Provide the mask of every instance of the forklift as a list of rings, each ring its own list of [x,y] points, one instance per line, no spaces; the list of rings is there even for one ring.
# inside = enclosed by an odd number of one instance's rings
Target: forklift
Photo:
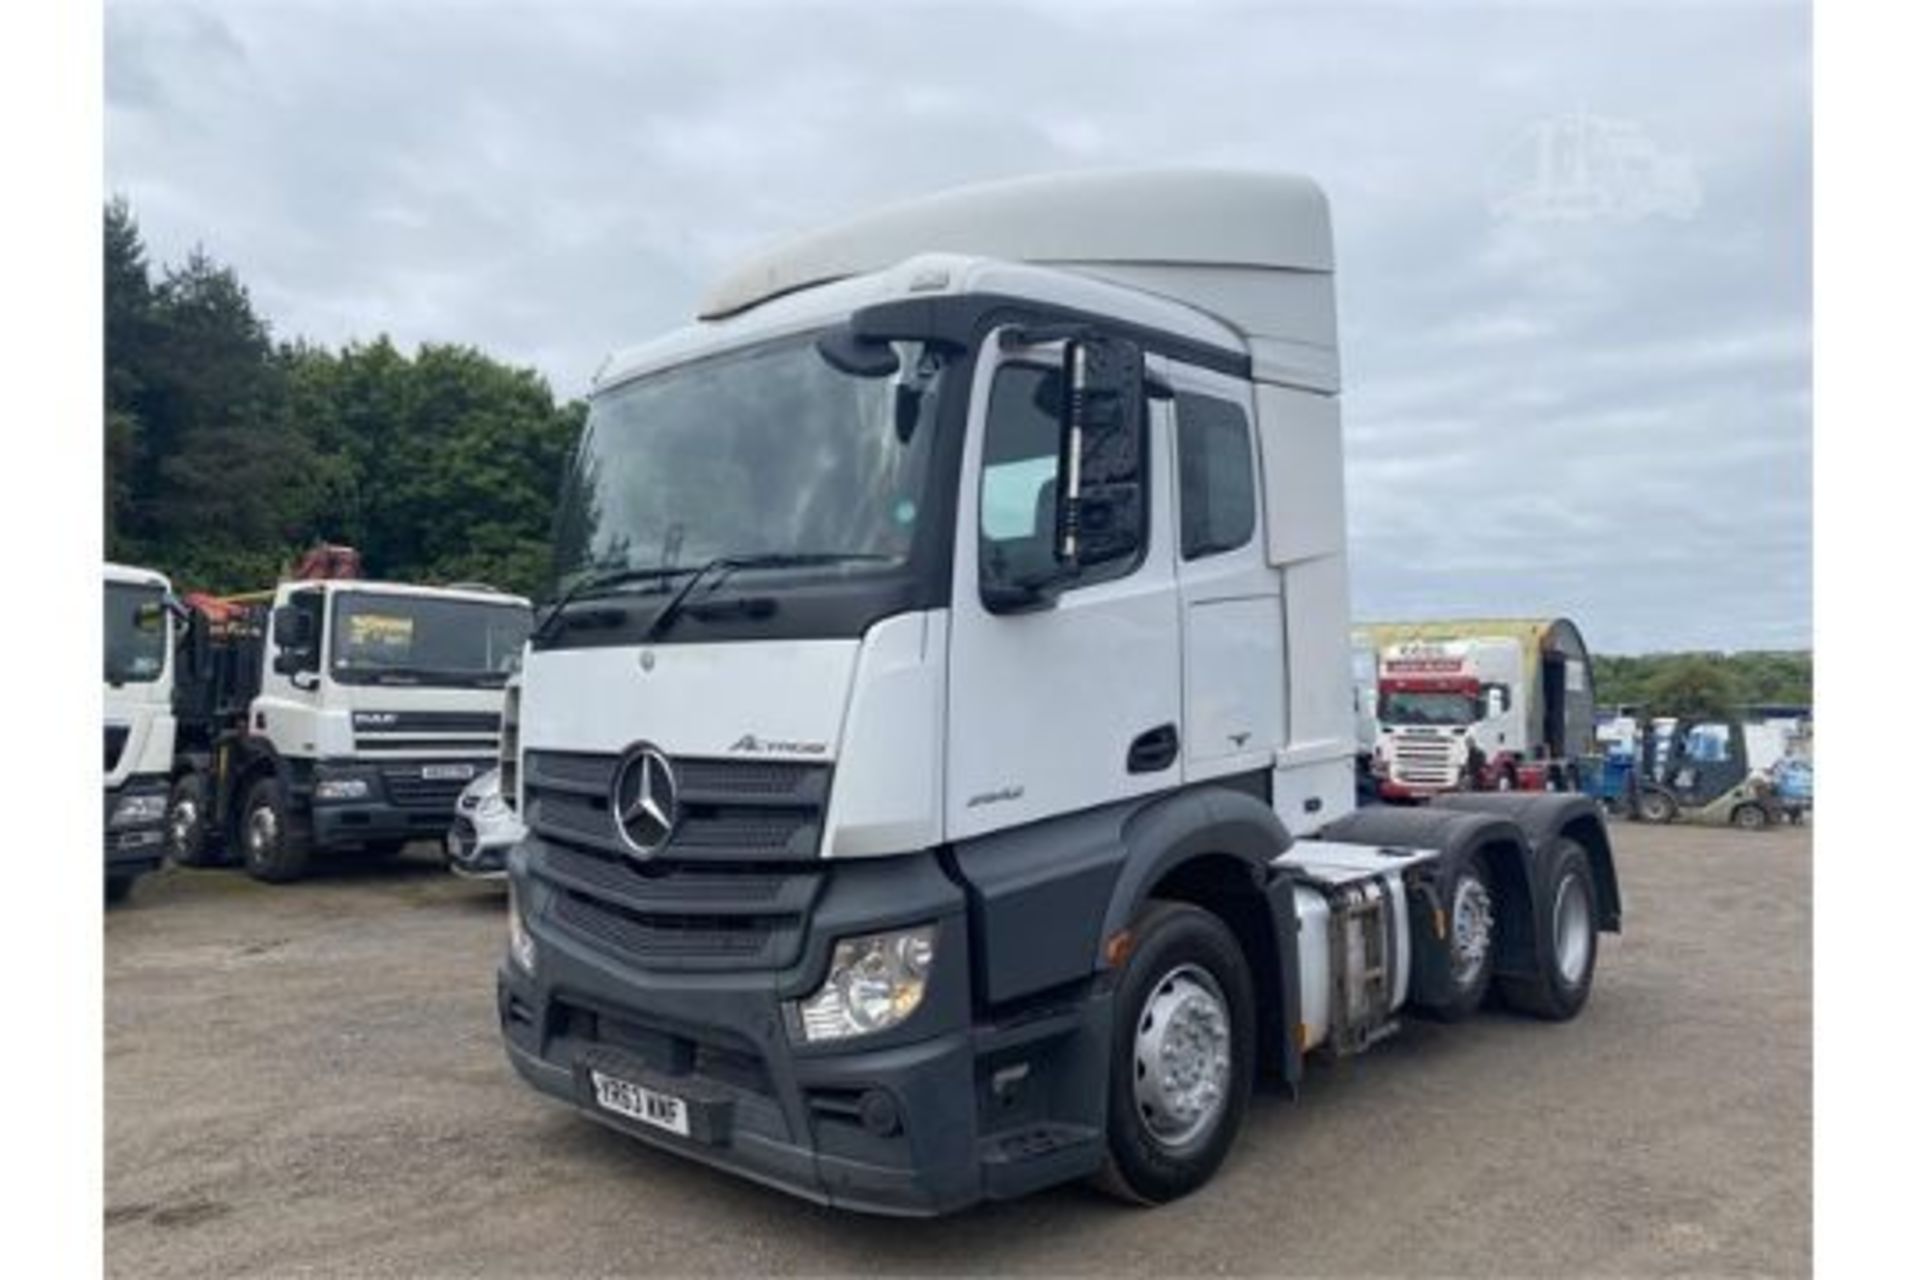
[[[1635,812],[1639,820],[1659,824],[1681,822],[1705,825],[1731,825],[1745,831],[1760,831],[1783,818],[1783,808],[1770,779],[1750,768],[1742,726],[1728,721],[1682,719],[1673,725],[1664,753],[1660,750],[1662,735],[1651,730],[1643,735]]]

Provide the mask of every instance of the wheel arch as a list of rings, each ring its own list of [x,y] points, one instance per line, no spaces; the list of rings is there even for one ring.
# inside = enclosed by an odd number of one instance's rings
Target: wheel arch
[[[1253,977],[1259,1029],[1256,1058],[1258,1068],[1296,1084],[1301,1074],[1301,1054],[1291,1029],[1298,1023],[1299,997],[1297,966],[1286,962],[1285,940],[1295,936],[1291,882],[1274,871],[1272,861],[1292,846],[1292,835],[1267,803],[1243,792],[1205,785],[1149,804],[1134,814],[1121,831],[1127,856],[1107,907],[1101,933],[1103,945],[1095,964],[1109,970],[1125,954],[1124,942],[1115,956],[1111,945],[1150,900],[1179,901],[1210,912],[1232,932]]]
[[[1579,793],[1555,793],[1519,796],[1479,794],[1442,796],[1434,801],[1437,809],[1494,814],[1511,820],[1525,835],[1535,861],[1544,856],[1559,839],[1569,839],[1584,848],[1595,885],[1597,924],[1601,932],[1621,932],[1624,906],[1603,813],[1594,799]]]

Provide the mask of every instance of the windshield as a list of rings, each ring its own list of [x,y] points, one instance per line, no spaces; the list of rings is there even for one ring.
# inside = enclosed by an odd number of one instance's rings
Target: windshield
[[[1467,693],[1431,691],[1393,690],[1381,694],[1379,718],[1384,724],[1416,726],[1453,726],[1471,724],[1478,718],[1475,699]]]
[[[168,631],[162,590],[156,586],[107,582],[104,597],[104,679],[111,684],[155,682],[161,675],[165,665]]]
[[[524,605],[436,597],[344,592],[334,596],[331,657],[332,677],[344,683],[432,684],[501,686],[516,667],[531,624],[531,611]]]
[[[939,383],[939,360],[919,344],[895,343],[902,371],[890,377],[856,378],[828,366],[807,335],[675,368],[597,395],[560,502],[555,534],[557,590],[589,570],[699,565],[718,557],[787,553],[874,557],[837,564],[831,572],[864,572],[907,560],[923,503]]]

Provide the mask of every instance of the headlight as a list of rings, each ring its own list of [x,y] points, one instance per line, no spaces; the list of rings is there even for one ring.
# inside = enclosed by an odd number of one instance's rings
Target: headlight
[[[509,811],[499,791],[490,791],[480,800],[474,811],[480,818],[497,819],[505,816]]]
[[[508,899],[509,955],[514,964],[524,973],[531,976],[535,968],[537,956],[535,942],[526,927],[517,890],[509,883]]]
[[[835,945],[828,973],[820,989],[796,1005],[806,1041],[814,1043],[874,1033],[900,1024],[921,1004],[934,954],[935,926],[925,925],[910,929],[840,940]]]
[[[321,801],[352,800],[367,798],[370,791],[368,780],[361,778],[338,778],[322,780],[315,784],[314,799]]]
[[[167,795],[154,793],[150,794],[134,794],[121,797],[116,803],[109,820],[109,826],[115,829],[161,822],[166,817]]]

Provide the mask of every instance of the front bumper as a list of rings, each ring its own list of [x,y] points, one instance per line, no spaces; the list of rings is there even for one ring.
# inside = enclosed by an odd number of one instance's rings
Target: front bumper
[[[634,1137],[814,1201],[862,1211],[900,1215],[933,1215],[1090,1174],[1102,1159],[1108,999],[1083,990],[1010,1026],[975,1019],[972,1006],[965,902],[927,854],[827,868],[797,961],[775,970],[637,964],[602,937],[589,937],[557,918],[561,891],[526,870],[542,861],[542,842],[530,837],[513,860],[512,878],[538,952],[535,975],[503,960],[497,979],[498,1010],[509,1059],[529,1084]],[[937,954],[925,1002],[905,1023],[884,1033],[825,1045],[797,1043],[783,1006],[819,986],[834,939],[930,921],[938,926]],[[599,1107],[589,1077],[596,1070],[684,1100],[692,1115],[691,1135],[682,1137]]]
[[[454,820],[458,795],[472,777],[492,766],[486,762],[470,760],[413,760],[370,763],[323,761],[315,767],[312,782],[316,788],[324,781],[355,779],[367,783],[366,795],[350,799],[322,799],[315,795],[311,807],[313,832],[317,848],[332,849],[364,843],[398,840],[442,840]],[[427,778],[424,771],[439,768],[460,771],[445,779]]]
[[[153,820],[116,828],[111,823],[113,813],[120,800],[130,795],[156,795],[164,799],[169,793],[168,779],[160,775],[136,775],[127,779],[121,786],[106,788],[103,821],[105,874],[110,877],[133,876],[157,869],[165,859],[167,822],[164,815]]]
[[[501,880],[506,877],[508,855],[513,846],[512,842],[482,843],[473,823],[465,814],[457,814],[446,836],[444,845],[448,866],[456,875],[472,879]]]

